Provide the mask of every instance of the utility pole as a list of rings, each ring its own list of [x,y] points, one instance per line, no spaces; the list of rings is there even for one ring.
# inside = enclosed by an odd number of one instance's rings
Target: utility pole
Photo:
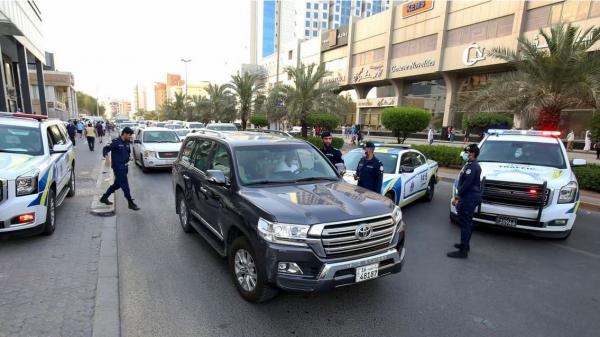
[[[187,77],[188,69],[188,63],[192,61],[191,59],[186,59],[182,58],[181,61],[184,62],[185,66],[185,95],[187,98],[188,94],[188,75]]]
[[[281,0],[277,0],[276,5],[276,23],[277,27],[276,32],[277,36],[276,37],[276,44],[275,48],[276,60],[276,84],[280,83],[279,82],[280,60],[280,45],[281,37],[280,39],[281,31],[281,22],[282,18],[281,11]]]

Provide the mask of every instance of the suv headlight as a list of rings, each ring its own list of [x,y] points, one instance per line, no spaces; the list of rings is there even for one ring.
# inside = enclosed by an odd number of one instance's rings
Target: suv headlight
[[[260,218],[258,222],[258,234],[265,240],[274,243],[297,246],[307,246],[305,239],[307,238],[307,234],[310,228],[310,225],[282,224],[284,223],[271,222],[264,219]]]
[[[148,158],[149,157],[157,157],[155,151],[144,151],[144,157]]]
[[[34,194],[38,192],[38,179],[39,171],[34,171],[22,175],[18,177],[15,181],[16,189],[16,196],[22,196]]]
[[[559,204],[568,203],[573,203],[577,194],[578,186],[577,182],[573,181],[571,181],[566,185],[561,188],[559,193],[558,202]]]
[[[392,211],[392,216],[394,223],[394,224],[398,224],[402,219],[402,213],[400,207],[396,206],[395,207],[393,213]]]

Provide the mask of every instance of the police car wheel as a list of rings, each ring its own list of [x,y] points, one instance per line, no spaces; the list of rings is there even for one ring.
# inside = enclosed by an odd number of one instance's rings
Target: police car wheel
[[[433,199],[435,191],[435,185],[433,180],[431,180],[426,190],[425,199],[427,202],[431,202]]]
[[[76,181],[74,172],[74,168],[72,168],[71,173],[71,175],[69,183],[69,192],[67,193],[67,197],[71,197],[75,196],[76,192]]]
[[[48,192],[46,210],[46,221],[43,225],[44,230],[43,231],[43,235],[52,235],[55,230],[55,206],[56,208],[55,200],[55,196],[54,192],[51,188]]]
[[[178,204],[178,208],[180,224],[182,228],[185,233],[190,233],[194,231],[194,230],[190,223],[190,213],[185,198],[181,192],[178,192],[177,195]]]

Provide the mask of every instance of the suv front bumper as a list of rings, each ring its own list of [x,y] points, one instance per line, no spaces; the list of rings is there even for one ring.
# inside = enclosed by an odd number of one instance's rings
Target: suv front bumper
[[[44,223],[46,218],[46,207],[40,203],[34,202],[39,199],[43,192],[41,192],[36,194],[16,197],[12,193],[9,198],[0,204],[0,235],[33,229]],[[28,223],[18,224],[13,223],[13,220],[20,215],[33,212],[35,218],[34,221]]]

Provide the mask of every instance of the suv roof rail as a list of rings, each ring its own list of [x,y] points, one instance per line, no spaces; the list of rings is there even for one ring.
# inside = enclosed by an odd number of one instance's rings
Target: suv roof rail
[[[22,113],[4,112],[0,112],[0,116],[2,117],[17,118],[25,118],[34,119],[40,122],[49,118],[45,115],[33,114]]]
[[[223,132],[214,130],[204,129],[198,129],[194,131],[191,132],[193,133],[212,134],[213,134],[220,138],[225,138],[225,134]]]
[[[276,130],[264,129],[246,129],[245,131],[251,132],[255,132],[271,134],[276,134],[284,136],[289,138],[293,138],[293,136],[287,132],[285,131]]]

